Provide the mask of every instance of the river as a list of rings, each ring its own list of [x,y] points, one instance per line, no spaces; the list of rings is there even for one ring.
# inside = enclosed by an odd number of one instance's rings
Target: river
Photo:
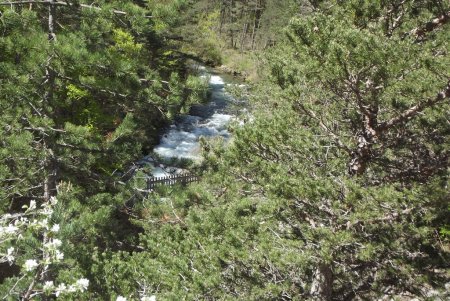
[[[199,67],[200,77],[209,78],[210,97],[207,103],[192,106],[188,115],[182,115],[175,118],[174,123],[164,131],[159,144],[154,149],[154,153],[158,156],[164,159],[176,158],[181,159],[188,159],[196,161],[200,160],[201,156],[199,140],[200,137],[211,137],[220,136],[227,140],[230,136],[227,127],[231,120],[236,118],[235,113],[230,109],[231,105],[235,100],[225,89],[226,84],[230,85],[233,83],[226,83],[223,75],[218,75],[204,67]],[[179,169],[161,164],[151,156],[147,156],[144,160],[152,165],[152,176],[159,177],[167,176],[173,173],[182,172]]]

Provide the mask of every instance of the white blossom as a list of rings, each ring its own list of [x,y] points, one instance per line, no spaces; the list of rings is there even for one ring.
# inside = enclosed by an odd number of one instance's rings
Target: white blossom
[[[62,241],[58,239],[54,238],[56,239],[53,239],[49,242],[46,244],[44,245],[48,248],[51,249],[55,249],[59,248],[62,244]]]
[[[49,216],[53,214],[53,209],[49,207],[45,207],[41,212],[44,216],[45,215]]]
[[[36,208],[36,202],[35,200],[31,200],[30,203],[30,204],[27,210],[35,210]]]
[[[61,261],[64,257],[64,253],[63,253],[58,250],[56,250],[55,253],[55,258],[57,261]]]
[[[55,233],[59,232],[60,228],[59,224],[54,224],[51,229],[52,232]]]
[[[18,231],[18,228],[15,226],[11,224],[10,224],[5,228],[3,228],[4,232],[7,234],[16,234],[14,233]]]
[[[141,297],[141,299],[139,300],[144,301],[156,301],[156,296],[152,295],[153,296],[145,296]]]
[[[14,249],[15,248],[11,247],[7,249],[7,253],[6,258],[9,263],[12,263],[14,260],[15,259],[13,254],[14,250]]]
[[[57,298],[61,293],[66,292],[67,288],[67,286],[63,283],[61,283],[61,285],[60,283],[56,289],[56,290],[55,294]]]
[[[44,292],[45,291],[48,291],[53,290],[54,286],[55,288],[53,281],[46,281],[43,287]]]
[[[56,197],[52,196],[50,199],[50,204],[54,206],[55,205],[58,203],[58,199],[57,201]]]
[[[89,280],[84,278],[80,278],[82,279],[78,279],[76,282],[77,289],[81,291],[82,292],[86,290],[87,290],[87,289],[89,285]]]
[[[118,296],[116,300],[117,301],[127,301],[127,299],[126,298],[122,296]]]
[[[9,241],[9,240],[16,241],[22,238],[30,230],[40,237],[40,249],[43,249],[41,257],[34,259],[28,259],[23,264],[23,270],[30,272],[34,271],[41,266],[45,269],[51,264],[60,261],[64,258],[64,254],[58,249],[62,246],[62,241],[54,236],[60,231],[60,224],[55,224],[51,225],[49,221],[50,216],[53,212],[53,207],[57,202],[56,198],[52,198],[49,202],[43,203],[37,211],[37,206],[36,201],[32,200],[29,206],[25,205],[26,211],[23,215],[19,214],[13,216],[9,214],[0,215],[0,240]],[[83,292],[87,290],[89,285],[89,279],[81,278],[71,285],[67,285],[63,283],[57,285],[52,281],[46,281],[40,284],[42,288],[41,291],[47,294],[54,294],[57,298],[62,294],[79,292]],[[10,247],[6,250],[6,254],[1,254],[2,260],[6,260],[11,264],[15,259],[16,251],[14,247]],[[36,217],[30,220],[24,216],[28,214]],[[127,299],[120,296],[116,299],[120,301],[124,301]],[[34,286],[30,289],[40,292]]]
[[[41,221],[37,222],[38,225],[43,228],[48,229],[48,219],[46,218]]]
[[[62,245],[62,241],[58,239],[53,239],[52,241],[53,245],[57,248],[61,246]]]
[[[36,260],[33,259],[29,259],[25,261],[24,267],[26,271],[32,271],[39,266],[38,265],[38,264]]]

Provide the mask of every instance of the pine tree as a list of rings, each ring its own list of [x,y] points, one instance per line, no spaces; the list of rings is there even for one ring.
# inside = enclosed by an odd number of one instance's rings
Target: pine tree
[[[372,1],[364,0],[334,1],[297,1],[303,15],[290,21],[286,37],[266,51],[262,73],[268,77],[253,92],[253,116],[246,124],[233,127],[233,140],[227,145],[203,140],[205,156],[203,182],[186,188],[165,188],[134,205],[131,219],[120,214],[117,207],[132,196],[132,192],[120,189],[104,177],[124,168],[124,162],[133,160],[145,138],[141,126],[148,111],[157,119],[171,113],[166,105],[179,105],[183,94],[176,83],[180,77],[162,82],[159,73],[169,75],[168,58],[149,46],[150,42],[161,43],[158,34],[167,34],[163,21],[157,31],[146,31],[149,13],[133,5],[103,5],[97,9],[72,8],[79,14],[69,13],[69,7],[57,4],[56,15],[66,12],[51,36],[47,35],[48,7],[22,6],[2,11],[0,50],[2,125],[2,166],[0,172],[3,198],[17,203],[46,194],[45,183],[55,182],[61,205],[54,218],[62,221],[62,234],[69,242],[64,251],[69,259],[63,263],[90,280],[90,300],[115,298],[119,296],[137,300],[149,292],[163,299],[240,300],[374,300],[382,298],[446,298],[448,254],[448,171],[449,47],[449,7],[446,1]],[[232,27],[224,27],[222,32],[232,34],[233,47],[237,39]],[[70,278],[68,274],[55,269],[56,276],[61,280]],[[227,11],[251,1],[236,1]],[[11,288],[3,284],[1,291]]]
[[[204,145],[207,171],[203,183],[183,192],[167,191],[162,199],[150,199],[139,212],[144,231],[140,242],[143,252],[121,254],[103,261],[105,270],[120,270],[125,276],[119,281],[109,278],[109,287],[126,287],[130,297],[137,289],[130,279],[140,279],[162,298],[268,300],[374,300],[382,298],[445,298],[445,283],[449,280],[445,268],[448,257],[448,239],[438,233],[448,222],[448,125],[446,118],[449,102],[448,84],[449,56],[448,4],[440,1],[310,1],[309,14],[291,21],[287,39],[275,46],[265,59],[266,67],[262,73],[269,75],[254,96],[253,119],[243,126],[233,128],[233,141],[227,148],[208,142]]]
[[[35,199],[38,207],[56,195],[60,201],[51,222],[61,224],[61,237],[69,243],[62,248],[67,257],[61,267],[52,269],[46,276],[68,280],[71,276],[64,272],[64,267],[70,267],[73,271],[90,277],[94,249],[131,249],[129,243],[136,238],[139,230],[128,222],[127,216],[120,211],[134,194],[132,183],[124,183],[134,171],[134,164],[156,143],[160,129],[181,110],[185,110],[195,99],[199,83],[187,75],[185,63],[182,58],[166,55],[171,51],[156,27],[151,10],[128,1],[99,1],[95,4],[85,1],[19,1],[0,3],[0,106],[2,110],[0,152],[0,214],[22,212],[22,206]],[[28,299],[25,286],[8,286],[17,280],[19,267],[2,264],[0,291],[2,295],[10,294]],[[21,258],[35,258],[40,251],[31,238],[19,252]],[[94,278],[91,290],[101,289]],[[161,15],[158,22],[165,22]]]
[[[56,194],[57,184],[62,181],[82,184],[85,190],[98,192],[98,181],[106,181],[115,170],[125,171],[127,165],[141,156],[143,148],[148,150],[155,142],[157,131],[169,117],[188,105],[186,101],[194,92],[182,83],[187,79],[180,66],[171,70],[166,67],[166,57],[160,54],[162,43],[153,45],[159,38],[153,29],[149,12],[143,8],[125,1],[94,6],[86,4],[48,1],[44,3],[31,1],[26,3],[13,3],[11,8],[2,12],[2,64],[2,85],[1,98],[5,114],[3,131],[5,153],[2,159],[10,163],[5,165],[2,178],[7,188],[2,199],[29,198],[49,197]],[[3,206],[15,206],[6,201]],[[175,70],[180,76],[171,75]]]

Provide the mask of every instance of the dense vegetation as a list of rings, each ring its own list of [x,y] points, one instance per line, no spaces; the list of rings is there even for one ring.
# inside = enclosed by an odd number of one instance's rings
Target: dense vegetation
[[[66,300],[152,300],[154,294],[158,300],[382,300],[394,298],[401,300],[443,300],[449,297],[449,181],[450,39],[450,6],[447,0],[412,0],[292,0],[150,1],[97,1],[94,9],[88,1],[28,1],[0,7],[0,93],[1,119],[0,186],[0,297],[7,299],[40,300],[57,297]],[[258,52],[259,81],[250,88],[248,96],[253,115],[242,124],[230,125],[233,141],[203,140],[204,161],[197,169],[204,180],[186,187],[161,187],[159,192],[136,198],[136,189],[141,183],[130,175],[137,172],[132,163],[151,150],[164,123],[199,99],[205,89],[200,80],[189,74],[186,59],[197,57],[216,64],[222,60],[222,51]]]

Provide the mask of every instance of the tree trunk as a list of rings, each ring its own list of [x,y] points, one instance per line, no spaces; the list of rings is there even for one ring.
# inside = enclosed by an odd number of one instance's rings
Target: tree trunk
[[[248,23],[245,23],[243,27],[241,38],[240,47],[240,51],[243,52],[245,39],[248,27]]]
[[[254,21],[252,30],[251,39],[251,50],[254,50],[255,39],[257,26],[258,22],[257,12],[257,8],[255,8],[254,17]]]
[[[230,7],[230,28],[229,33],[230,31],[230,36],[231,48],[234,49],[235,49],[235,45],[234,30],[234,26],[236,21],[235,2],[234,0],[231,0]]]
[[[54,30],[54,20],[56,12],[55,4],[55,0],[50,0],[49,3],[48,9],[49,13],[48,18],[48,28],[49,42],[52,43],[53,43],[55,37]]]
[[[220,12],[220,20],[219,31],[219,35],[222,36],[223,26],[225,22],[225,5],[223,2],[222,5]]]
[[[313,297],[314,300],[331,300],[332,294],[333,274],[330,265],[326,264],[320,264],[314,273],[313,280],[311,287],[310,293]]]
[[[43,138],[48,141],[43,143],[46,150],[44,166],[45,177],[43,185],[44,189],[44,200],[48,202],[52,196],[56,196],[57,170],[57,165],[53,147],[54,133],[49,135],[49,139]],[[52,55],[51,53],[47,60],[45,72],[46,74],[46,83],[47,89],[44,96],[44,101],[48,106],[52,106],[53,102],[55,85],[55,75],[51,67]],[[48,7],[48,40],[51,45],[53,45],[56,39],[54,28],[56,12],[55,0],[50,0]]]
[[[254,22],[251,37],[251,50],[253,50],[255,49],[255,45],[256,35],[258,29],[260,25],[260,22],[262,10],[263,9],[262,4],[260,1],[258,1],[254,11]]]

